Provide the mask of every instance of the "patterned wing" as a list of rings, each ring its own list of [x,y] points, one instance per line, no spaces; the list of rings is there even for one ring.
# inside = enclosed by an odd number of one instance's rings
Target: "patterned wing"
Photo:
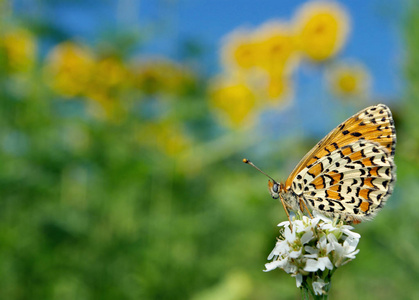
[[[383,147],[389,154],[392,158],[395,152],[396,136],[394,123],[390,109],[385,105],[379,104],[367,108],[356,114],[342,123],[324,138],[309,152],[308,152],[296,167],[285,182],[285,190],[288,190],[297,175],[306,168],[312,168],[318,159],[327,155],[336,150],[360,140],[366,140],[377,143]]]
[[[302,168],[292,183],[292,189],[296,195],[303,198],[311,209],[317,210],[327,215],[338,216],[348,221],[371,219],[384,204],[386,200],[390,195],[395,181],[395,168],[392,155],[385,147],[378,143],[365,140],[359,140],[334,150],[318,159],[309,167]]]
[[[395,180],[395,173],[394,158],[396,137],[393,119],[389,108],[382,103],[365,109],[342,123],[324,138],[304,157],[291,174],[285,184],[285,191],[292,190],[299,198],[304,200],[311,209],[317,210],[327,215],[338,216],[349,221],[369,219],[381,208],[391,193]]]

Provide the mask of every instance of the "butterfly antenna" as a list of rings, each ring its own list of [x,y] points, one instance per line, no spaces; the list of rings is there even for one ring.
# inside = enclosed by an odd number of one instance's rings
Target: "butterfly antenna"
[[[245,163],[250,165],[266,176],[271,179],[274,183],[277,183],[273,178],[264,172],[256,166],[250,161],[248,159],[244,158],[243,161]]]
[[[275,183],[277,183],[272,177],[266,174],[266,173],[261,170],[250,161],[244,157],[243,162],[250,165],[269,178]],[[288,218],[290,224],[290,228],[291,232],[293,231],[291,219],[287,208],[285,204],[285,202],[282,196],[280,195],[279,194],[281,202]]]

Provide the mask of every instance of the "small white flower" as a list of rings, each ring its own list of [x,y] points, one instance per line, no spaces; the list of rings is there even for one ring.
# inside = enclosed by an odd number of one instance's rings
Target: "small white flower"
[[[354,259],[359,250],[356,249],[358,245],[360,237],[358,233],[352,232],[353,227],[348,225],[336,219],[332,220],[314,211],[313,214],[314,218],[298,215],[292,218],[292,222],[286,221],[279,224],[281,234],[274,248],[268,257],[271,262],[265,264],[265,272],[280,268],[296,279],[297,288],[302,286],[306,277],[312,280],[313,290],[316,295],[321,295],[326,293],[324,289],[329,283],[320,278],[328,278],[325,272],[333,272],[334,268],[339,267]]]
[[[301,238],[301,242],[303,245],[308,243],[313,237],[313,233],[312,231],[308,231],[306,232],[305,232]]]
[[[328,256],[324,256],[326,257],[321,257],[318,259],[320,267],[319,265],[319,269],[323,271],[324,271],[325,267],[326,268],[330,270],[333,270],[333,265]]]
[[[289,257],[292,258],[298,258],[301,254],[302,252],[302,248],[301,248],[297,251],[293,251],[289,253]]]
[[[287,264],[285,264],[282,268],[285,272],[289,274],[293,274],[297,272],[298,271],[298,267],[295,264],[291,263],[288,259]]]
[[[274,248],[268,257],[268,260],[270,260],[274,258],[276,258],[281,255],[289,252],[289,246],[286,240],[282,241],[278,241],[275,246]]]
[[[347,253],[352,252],[350,253],[356,252],[355,250],[359,242],[359,239],[356,239],[351,237],[347,237],[344,242],[343,245],[343,246],[346,250]],[[360,249],[356,250],[359,251],[359,250]],[[348,253],[347,255],[349,255]]]
[[[320,220],[319,218],[315,218],[311,219],[305,216],[303,216],[303,220],[295,220],[293,224],[293,229],[295,225],[296,231],[296,232],[301,233],[299,232],[304,232],[306,233],[314,230],[314,229]]]
[[[281,265],[282,267],[284,261],[276,260],[274,261],[273,261],[269,263],[265,264],[266,271],[265,269],[264,271],[266,272],[271,271],[277,268],[281,268]]]
[[[307,258],[317,258],[318,256],[319,250],[316,248],[314,248],[310,246],[306,246],[305,249],[306,252],[310,254],[307,254],[303,255]]]
[[[327,224],[328,223],[332,223],[333,221],[325,216],[321,214],[316,211],[313,211],[312,213],[314,217],[314,218],[318,218],[323,221],[323,222]]]
[[[290,224],[289,221],[284,221],[280,223],[276,226],[281,227],[289,227]]]
[[[349,229],[353,229],[353,227],[348,225],[342,225],[341,228],[342,233],[343,233],[349,237],[351,237],[355,239],[357,239],[359,240],[361,236],[359,236],[361,235],[355,232],[353,232]]]
[[[329,283],[325,283],[323,279],[319,278],[318,277],[316,281],[313,281],[313,284],[312,284],[314,292],[316,295],[320,295],[324,294],[324,290],[322,289]]]
[[[337,249],[337,248],[341,246],[338,241],[336,237],[333,233],[331,233],[327,235],[327,238],[329,242],[329,247],[330,247],[332,251]]]
[[[305,267],[304,266],[304,271],[311,272],[315,272],[319,269],[318,260],[314,259],[307,259]]]
[[[336,238],[333,234],[329,234],[328,239],[333,245],[334,250],[333,255],[333,262],[336,267],[338,267],[345,264],[351,260],[355,258],[355,256],[359,251],[359,249],[356,250],[357,245],[359,241],[359,240],[348,236],[342,244],[339,243]]]
[[[304,271],[311,272],[315,272],[319,270],[324,271],[325,269],[326,268],[330,270],[334,269],[333,268],[333,265],[328,256],[325,257],[320,257],[316,260],[317,259],[307,259],[306,264],[305,268],[304,266]]]
[[[285,239],[289,244],[293,244],[295,241],[297,237],[296,238],[296,234],[295,230],[293,231],[291,231],[289,227],[286,227],[283,234],[284,234]]]
[[[291,276],[296,278],[296,285],[298,289],[301,285],[303,280],[303,277],[301,273],[296,273],[298,274],[294,274]]]

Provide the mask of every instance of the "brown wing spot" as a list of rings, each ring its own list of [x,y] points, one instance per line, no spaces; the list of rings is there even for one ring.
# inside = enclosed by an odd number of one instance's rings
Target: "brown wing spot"
[[[330,189],[326,191],[326,197],[332,199],[336,200],[340,200],[341,198],[340,194],[338,192],[334,191],[331,191]]]
[[[359,196],[367,200],[369,199],[369,193],[372,191],[369,189],[361,189],[359,193]]]
[[[341,186],[339,185],[335,185],[333,186],[332,186],[327,190],[332,191],[339,192],[341,190]]]
[[[313,178],[318,176],[323,170],[323,166],[322,163],[319,163],[309,169],[308,174],[309,172],[312,176],[313,174]]]
[[[332,185],[338,182],[343,179],[343,174],[338,172],[338,171],[335,170],[327,174],[333,179]]]
[[[364,166],[372,166],[372,162],[370,158],[366,158],[361,161]]]
[[[369,175],[373,177],[378,177],[378,171],[379,167],[374,167],[369,170]]]
[[[313,180],[312,184],[314,185],[316,189],[321,189],[325,188],[325,185],[323,176],[320,176],[318,177],[314,180]]]
[[[370,203],[365,201],[361,203],[360,208],[363,212],[364,212],[368,211],[370,204]]]
[[[318,151],[316,155],[318,157],[322,157],[327,155],[331,153],[331,151],[332,151],[334,150],[329,151],[331,150],[326,148],[328,147],[324,148]]]
[[[352,153],[354,152],[352,151],[351,147],[344,147],[346,148],[342,149],[342,151],[341,151],[343,155],[347,156]]]
[[[335,150],[335,147],[331,145],[327,145],[329,146],[325,147],[325,149],[327,152],[331,152]]]
[[[353,161],[357,161],[363,158],[364,157],[360,151],[359,151],[357,152],[356,152],[349,156],[349,158]]]
[[[371,178],[367,178],[363,180],[364,184],[365,185],[371,188],[375,188],[377,187],[373,184],[372,180],[373,182],[373,178],[369,177]]]
[[[335,142],[330,145],[332,146],[336,149],[340,148],[339,147],[339,145]]]
[[[390,149],[393,143],[394,142],[382,142],[381,144],[388,149]]]

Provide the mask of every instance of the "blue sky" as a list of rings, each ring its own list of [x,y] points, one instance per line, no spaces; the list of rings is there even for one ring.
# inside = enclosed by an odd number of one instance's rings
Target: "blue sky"
[[[176,57],[179,42],[189,39],[194,39],[204,47],[206,70],[211,73],[216,72],[219,68],[217,54],[222,37],[239,26],[255,27],[271,19],[290,20],[299,6],[306,1],[296,0],[267,0],[263,1],[247,0],[134,0],[104,1],[96,0],[74,1],[34,1],[16,0],[14,2],[18,12],[27,14],[31,12],[45,18],[55,26],[72,35],[91,41],[105,30],[115,28],[140,29],[146,34],[147,39],[142,51],[151,54],[159,54]],[[352,22],[352,30],[347,44],[340,54],[340,58],[355,58],[368,66],[374,76],[374,94],[384,97],[394,97],[400,93],[402,84],[400,75],[403,59],[403,51],[401,35],[402,29],[402,16],[406,1],[388,0],[350,1],[338,1],[348,9]]]
[[[164,37],[152,41],[146,50],[152,52],[170,52],[171,47],[167,46],[169,40],[175,41],[187,37],[201,39],[202,43],[212,49],[212,54],[213,63],[217,63],[216,56],[222,37],[239,26],[255,27],[271,19],[290,20],[299,6],[306,1],[294,0],[259,1],[249,0],[236,1],[228,0],[199,0],[165,1],[173,4],[163,5],[164,1],[153,1],[149,0],[141,2],[140,21],[145,24],[161,18],[166,14],[167,30]],[[340,58],[354,58],[366,64],[372,72],[374,77],[374,94],[392,97],[400,91],[400,69],[402,61],[401,20],[403,9],[399,1],[385,1],[373,0],[371,1],[340,1],[348,10],[352,20],[352,30],[347,45],[340,54]]]
[[[120,30],[139,30],[145,35],[145,41],[140,53],[165,55],[173,58],[177,58],[180,42],[187,40],[193,40],[198,42],[204,50],[203,69],[210,76],[220,71],[218,60],[218,51],[222,37],[238,27],[245,26],[253,28],[271,19],[290,20],[300,5],[307,1],[295,0],[168,0],[84,0],[38,1],[16,0],[14,6],[17,12],[48,20],[53,26],[72,36],[76,36],[84,41],[94,43],[105,31]],[[350,1],[337,1],[348,10],[352,23],[352,29],[347,43],[337,59],[355,59],[365,64],[372,74],[374,103],[379,102],[391,103],[400,99],[403,91],[402,71],[404,58],[402,34],[403,30],[403,14],[406,7],[406,1],[388,0]],[[335,104],[329,99],[319,101],[325,97],[325,91],[321,89],[323,73],[315,69],[305,68],[296,75],[296,94],[293,107],[280,117],[284,123],[292,126],[299,125],[298,121],[290,120],[290,115],[305,120],[301,130],[311,130],[320,135],[334,127],[337,120],[323,121],[323,116],[328,114]],[[315,108],[317,115],[311,114]]]
[[[139,17],[140,23],[147,24],[160,19],[165,28],[164,35],[151,41],[145,51],[170,54],[174,47],[168,46],[186,38],[197,38],[207,49],[207,67],[214,72],[220,71],[217,54],[222,37],[238,27],[243,26],[254,28],[270,19],[290,20],[300,5],[307,1],[295,0],[258,1],[250,0],[235,1],[229,0],[210,0],[156,1],[141,1]],[[366,65],[373,75],[372,98],[370,103],[360,104],[365,106],[382,102],[389,104],[400,100],[403,88],[402,72],[404,56],[402,36],[403,16],[406,2],[389,0],[372,0],[368,1],[339,1],[348,11],[352,22],[352,29],[347,43],[337,59],[355,59]],[[342,112],[342,106],[331,99],[323,89],[323,71],[315,68],[303,68],[296,76],[296,93],[293,106],[282,113],[273,112],[267,114],[265,121],[273,128],[282,128],[280,135],[286,135],[288,130],[291,135],[296,131],[309,132],[320,137],[360,108],[348,106]],[[324,118],[332,112],[337,112],[334,118]]]

